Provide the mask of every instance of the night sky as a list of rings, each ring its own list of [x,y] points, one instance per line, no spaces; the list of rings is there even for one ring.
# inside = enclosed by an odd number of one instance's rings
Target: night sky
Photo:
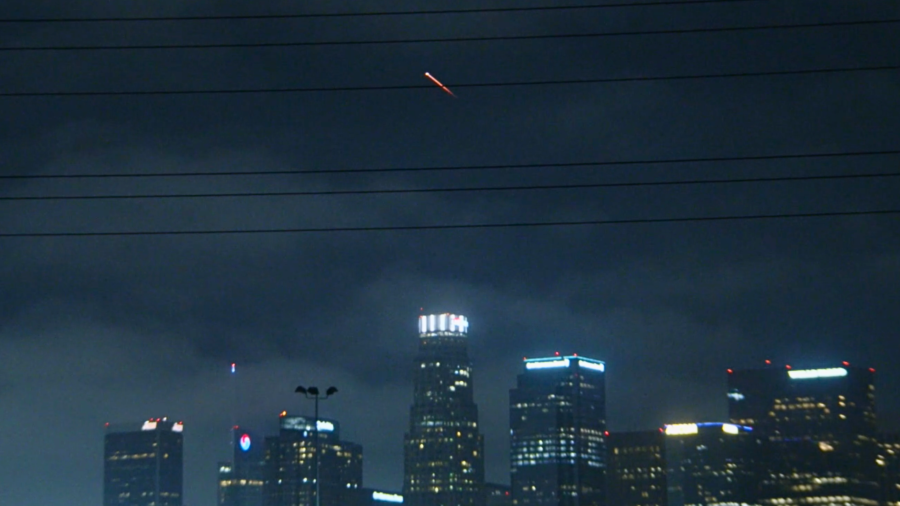
[[[341,392],[321,405],[322,416],[339,419],[343,438],[364,445],[366,486],[399,490],[419,311],[466,314],[490,482],[508,482],[508,396],[524,357],[572,352],[606,361],[609,430],[649,429],[671,422],[721,421],[726,417],[725,368],[759,367],[765,359],[798,367],[834,366],[843,360],[877,369],[879,421],[885,430],[900,430],[900,309],[900,221],[897,214],[784,219],[436,230],[84,237],[20,237],[34,233],[242,230],[534,223],[897,210],[900,177],[669,186],[355,195],[109,200],[7,200],[16,197],[462,188],[896,173],[900,154],[717,162],[567,166],[558,164],[900,150],[900,70],[573,84],[516,85],[536,81],[699,75],[900,65],[898,24],[723,32],[441,43],[406,43],[188,50],[6,51],[14,47],[380,40],[652,31],[900,19],[897,1],[762,1],[473,14],[136,23],[0,23],[0,93],[303,88],[326,88],[318,92],[119,96],[0,96],[0,176],[370,169],[536,164],[526,169],[102,179],[0,179],[0,296],[0,505],[95,506],[101,502],[103,424],[165,416],[185,422],[185,501],[188,506],[214,505],[217,461],[227,458],[232,422],[272,434],[280,411],[312,414],[312,404],[292,392],[297,385],[337,386]],[[536,6],[551,2],[187,0],[175,1],[2,0],[0,18],[281,14]],[[427,70],[456,93],[454,99],[424,79]],[[326,91],[331,88],[392,86],[399,89]]]

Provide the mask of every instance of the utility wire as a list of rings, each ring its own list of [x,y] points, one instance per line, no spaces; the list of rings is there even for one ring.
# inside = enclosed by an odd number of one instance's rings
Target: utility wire
[[[357,174],[372,173],[470,171],[527,169],[646,165],[723,162],[834,158],[871,156],[894,155],[900,154],[900,150],[880,150],[878,151],[861,151],[814,153],[800,153],[750,156],[731,156],[609,161],[592,161],[557,163],[509,164],[455,166],[419,167],[387,167],[367,169],[312,169],[253,171],[192,172],[132,173],[121,174],[103,173],[71,174],[0,175],[0,180],[80,179],[137,178],[207,177],[257,176],[332,174]]]
[[[0,19],[0,23],[105,23],[109,22],[210,21],[254,20],[278,20],[324,18],[404,16],[495,13],[530,12],[616,8],[716,4],[759,2],[760,0],[664,0],[645,2],[628,2],[582,5],[482,8],[399,11],[383,11],[324,13],[234,15],[131,17],[58,18],[10,18]]]
[[[900,172],[885,173],[772,177],[729,179],[703,179],[667,181],[599,183],[539,185],[477,187],[421,188],[348,190],[219,193],[177,194],[109,195],[37,196],[0,196],[0,201],[54,201],[99,200],[171,199],[232,198],[265,197],[312,196],[367,195],[419,194],[428,193],[449,193],[515,191],[563,190],[609,188],[627,188],[749,183],[792,182],[825,180],[842,180],[898,177]]]
[[[103,97],[206,95],[256,94],[330,92],[381,91],[424,89],[434,90],[434,85],[391,85],[369,86],[325,87],[255,88],[211,89],[201,90],[144,90],[122,91],[51,91],[29,92],[0,92],[0,98],[51,97]],[[808,75],[899,70],[900,65],[870,66],[751,72],[737,72],[714,74],[696,74],[659,76],[555,80],[457,84],[445,82],[450,87],[457,88],[569,85],[644,82],[687,80]]]
[[[344,40],[319,41],[275,42],[232,43],[162,44],[66,46],[34,46],[0,47],[0,52],[77,51],[162,50],[194,50],[256,48],[277,48],[372,45],[483,42],[537,40],[645,36],[700,34],[826,28],[888,25],[900,23],[900,19],[883,19],[879,20],[869,20],[773,25],[652,30],[563,34],[544,34],[485,36],[439,38],[418,38],[350,41]]]
[[[149,231],[74,232],[48,232],[0,233],[0,238],[73,238],[106,237],[218,235],[330,233],[363,232],[382,232],[446,230],[497,229],[619,225],[685,223],[796,219],[807,218],[882,216],[900,214],[900,209],[852,211],[743,215],[667,218],[653,218],[606,220],[561,221],[547,222],[513,222],[474,224],[463,224],[353,227],[244,229]]]

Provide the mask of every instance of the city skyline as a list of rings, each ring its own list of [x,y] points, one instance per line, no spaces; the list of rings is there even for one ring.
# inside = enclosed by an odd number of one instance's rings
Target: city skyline
[[[274,435],[281,411],[312,416],[313,405],[293,392],[297,385],[336,386],[340,392],[320,406],[320,417],[342,421],[342,438],[364,446],[364,485],[395,492],[403,481],[403,433],[408,428],[419,315],[448,312],[468,317],[468,342],[488,483],[508,482],[508,397],[526,358],[579,354],[606,363],[608,430],[637,430],[690,421],[727,421],[726,372],[771,362],[800,369],[857,365],[876,368],[879,422],[884,430],[900,431],[900,370],[892,363],[900,344],[900,80],[898,0],[670,1],[544,0],[362,0],[331,2],[204,0],[101,2],[94,0],[3,0],[0,4],[0,429],[0,505],[95,506],[102,501],[103,424],[165,416],[185,422],[185,503],[208,506],[217,492],[217,463],[231,457],[232,424]],[[424,76],[427,72],[454,93],[452,97]]]

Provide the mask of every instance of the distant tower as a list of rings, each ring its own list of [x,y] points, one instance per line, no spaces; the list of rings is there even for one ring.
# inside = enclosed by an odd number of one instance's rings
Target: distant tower
[[[579,356],[555,356],[524,361],[524,372],[518,376],[517,388],[510,391],[511,485],[513,504],[532,506],[605,506],[605,493],[606,447],[605,366],[603,362]]]
[[[757,437],[764,442],[760,478],[760,503],[764,505],[827,505],[839,503],[845,506],[876,506],[880,498],[878,483],[874,369],[844,366],[818,369],[798,369],[774,367],[728,371],[728,388],[729,416],[733,424],[752,426]]]
[[[219,506],[263,506],[265,471],[265,444],[262,437],[258,437],[251,431],[235,426],[232,431],[233,444],[232,448],[233,456],[231,462],[223,462],[219,464],[218,501]]]
[[[472,369],[467,352],[467,338],[468,322],[464,316],[447,314],[420,315],[419,322],[419,347],[414,366],[414,392],[408,431],[405,436],[404,476],[403,499],[406,506],[481,506],[485,505],[483,450],[483,437],[478,428],[478,410],[473,398],[473,384]]]
[[[104,506],[182,506],[183,488],[183,424],[157,418],[133,424],[107,425],[104,440]]]

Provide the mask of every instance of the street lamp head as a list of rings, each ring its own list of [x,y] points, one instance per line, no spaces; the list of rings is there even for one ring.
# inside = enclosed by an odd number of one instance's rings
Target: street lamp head
[[[302,386],[297,386],[294,393],[307,394],[307,390],[306,388]]]
[[[329,396],[333,395],[338,392],[338,389],[336,387],[332,386],[328,388],[326,392],[326,396]]]
[[[314,396],[318,396],[319,395],[319,391],[317,387],[313,386],[311,386],[306,389],[309,394]]]

